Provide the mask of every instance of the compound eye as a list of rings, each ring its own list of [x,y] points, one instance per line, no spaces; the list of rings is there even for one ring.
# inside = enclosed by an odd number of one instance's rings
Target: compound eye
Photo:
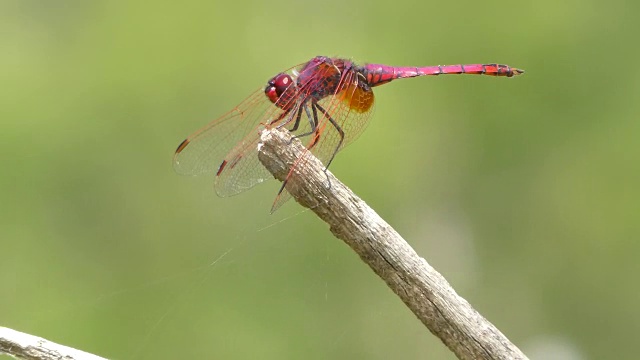
[[[276,102],[293,82],[292,78],[287,74],[282,73],[277,75],[269,81],[265,89],[265,93],[272,103],[276,103]]]
[[[265,93],[266,95],[272,103],[275,103],[276,102],[278,98],[277,91],[275,87],[275,86],[269,84],[265,89]]]

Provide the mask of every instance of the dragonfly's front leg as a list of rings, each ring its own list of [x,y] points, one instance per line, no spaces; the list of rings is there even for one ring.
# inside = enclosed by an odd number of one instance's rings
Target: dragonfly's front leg
[[[310,127],[310,131],[306,132],[307,133],[299,134],[294,136],[293,139],[297,138],[301,138],[312,134],[316,132],[318,128],[318,121],[317,112],[315,106],[315,102],[313,102],[311,106],[313,111],[313,116],[309,111],[309,107],[305,104],[300,108],[304,107],[304,110],[309,121]],[[313,144],[309,147],[309,149],[315,145],[316,139]],[[297,125],[295,128],[297,129]]]
[[[291,113],[291,109],[285,111],[281,114],[274,120],[270,122],[269,121],[269,126],[279,122]],[[298,109],[294,126],[290,131],[295,131],[299,123],[301,116],[301,109]],[[285,126],[291,122],[292,118],[290,116],[290,118],[279,124],[275,128],[279,129]]]

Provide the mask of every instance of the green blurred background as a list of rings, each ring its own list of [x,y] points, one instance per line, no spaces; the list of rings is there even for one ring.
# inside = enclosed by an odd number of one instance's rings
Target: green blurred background
[[[533,359],[636,359],[640,323],[640,204],[640,124],[639,3],[630,1],[424,1],[307,1],[193,2],[1,0],[0,5],[0,153],[4,175],[0,176],[0,324],[114,359],[455,359],[452,355],[344,244],[332,237],[324,223],[292,201],[272,216],[268,212],[279,185],[275,180],[233,198],[216,198],[211,177],[180,177],[171,169],[172,151],[185,136],[233,107],[277,72],[320,54],[393,65],[425,65],[499,62],[526,69],[526,75],[513,79],[472,76],[455,76],[402,80],[376,89],[376,111],[366,132],[337,158],[331,170],[393,225],[467,300]]]

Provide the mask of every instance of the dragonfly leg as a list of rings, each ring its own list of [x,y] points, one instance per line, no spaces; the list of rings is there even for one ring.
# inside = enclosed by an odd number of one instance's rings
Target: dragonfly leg
[[[330,189],[331,185],[329,177],[327,173],[328,168],[335,157],[337,153],[341,147],[343,143],[345,136],[343,129],[340,126],[323,107],[316,103],[315,105],[329,121],[333,125],[340,135],[340,139],[328,161],[325,165],[324,171],[327,178],[328,186]]]
[[[312,149],[318,142],[320,137],[320,134],[318,126],[319,123],[317,111],[317,102],[312,103],[313,117],[315,124],[315,128],[314,126],[313,132],[315,132],[315,137],[314,135],[313,142],[309,145],[308,149]]]
[[[297,112],[297,113],[293,127],[288,131],[292,132],[294,131],[298,128],[302,113],[302,107],[300,107]],[[291,122],[291,119],[290,119],[277,126],[278,130],[279,129],[285,126]]]
[[[311,115],[307,106],[303,105],[305,111],[310,123],[311,129],[309,132],[302,134],[294,136],[289,143],[290,144],[293,139],[302,137],[310,135],[316,133],[312,143],[306,149],[311,150],[317,143],[319,139],[318,126],[318,117],[317,106],[319,106],[316,102],[312,102],[312,109],[313,115]],[[278,193],[278,196],[284,190],[286,185],[288,181],[287,177],[283,182],[283,183]],[[326,111],[323,110],[323,112],[326,117]],[[326,174],[326,167],[325,169],[325,176]],[[330,188],[330,181],[329,186]]]
[[[295,129],[297,129],[301,116],[302,112],[301,114],[302,109],[299,109],[296,116],[296,121],[295,119],[294,127],[289,131],[295,131]],[[281,120],[290,113],[290,110],[284,112],[274,120],[269,123],[269,125],[271,125]],[[293,120],[289,119],[278,125],[277,124],[276,128],[279,129],[285,126],[291,122]]]
[[[288,179],[285,179],[282,183],[281,187],[278,192],[277,195],[277,196],[281,196],[280,195],[285,189],[285,187],[288,181]]]
[[[328,183],[327,188],[331,189],[331,182],[327,172],[329,166],[343,143],[345,135],[343,130],[324,108],[320,106],[317,102],[313,101],[311,105],[313,116],[309,115],[309,110],[307,106],[303,105],[309,119],[310,119],[311,131],[307,133],[294,136],[293,138],[297,138],[310,135],[316,133],[312,143],[307,147],[310,151],[317,143],[320,137],[318,125],[319,124],[318,117],[318,110],[323,114],[336,129],[340,135],[340,139],[329,160],[325,166],[324,171]],[[288,176],[283,182],[279,191],[278,196],[283,192],[288,181]]]
[[[263,123],[260,123],[266,127],[269,127],[277,123],[276,128],[276,129],[280,129],[281,127],[285,126],[291,122],[293,117],[289,117],[289,115],[291,113],[291,109],[288,109],[284,111],[273,120],[270,121],[265,124]],[[298,110],[297,119],[299,119],[301,115],[301,114],[300,110],[299,112]],[[284,119],[285,117],[289,118],[280,124],[277,124],[278,123]]]
[[[316,134],[314,138],[312,143],[306,148],[310,150],[315,146],[319,140],[320,136],[318,126],[319,122],[318,118],[317,107],[316,109],[317,103],[313,101],[312,105],[313,117],[309,112],[308,108],[305,108],[307,115],[310,120],[311,130],[306,133],[294,136],[294,138],[299,138],[310,135],[315,133]]]
[[[296,138],[300,138],[305,137],[312,134],[317,131],[318,120],[317,117],[317,112],[314,105],[316,103],[312,103],[313,117],[310,112],[307,105],[303,105],[307,116],[308,117],[311,129],[310,131],[302,134],[295,135],[292,140]],[[315,146],[315,143],[310,147],[308,148],[311,148],[314,144]],[[295,128],[297,129],[297,125]]]

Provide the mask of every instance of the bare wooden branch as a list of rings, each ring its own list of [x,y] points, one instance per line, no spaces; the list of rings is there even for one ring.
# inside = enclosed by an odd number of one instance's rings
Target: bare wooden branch
[[[19,359],[36,360],[106,360],[106,359],[83,351],[51,342],[45,339],[0,326],[0,354],[4,353]]]
[[[352,248],[388,285],[431,332],[439,338],[460,359],[527,359],[525,355],[495,327],[459,296],[445,279],[411,248],[405,240],[373,210],[329,172],[323,172],[323,165],[304,148],[298,140],[293,140],[287,130],[273,130],[263,131],[259,152],[260,162],[281,181],[286,178],[295,161],[304,162],[306,166],[296,166],[285,187],[300,204],[312,210],[329,225],[332,233]]]

